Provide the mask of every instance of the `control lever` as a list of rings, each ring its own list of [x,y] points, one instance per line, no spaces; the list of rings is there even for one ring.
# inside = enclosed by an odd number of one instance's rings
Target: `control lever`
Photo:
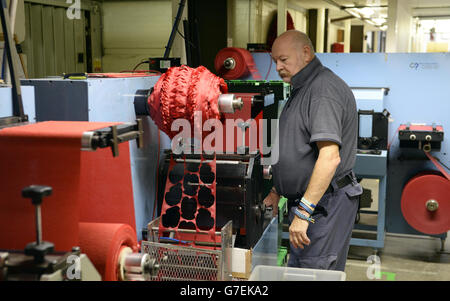
[[[22,196],[25,198],[31,198],[32,205],[35,205],[36,225],[36,241],[28,244],[25,248],[25,254],[34,257],[34,261],[37,263],[43,263],[45,256],[49,253],[53,252],[54,248],[54,244],[50,242],[42,241],[42,230],[41,207],[43,197],[48,196],[52,194],[52,188],[48,186],[36,185],[30,185],[32,186],[25,187],[22,191]]]

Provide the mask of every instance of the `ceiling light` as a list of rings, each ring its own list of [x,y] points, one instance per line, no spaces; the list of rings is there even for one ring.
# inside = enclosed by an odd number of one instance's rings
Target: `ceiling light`
[[[385,23],[386,23],[386,19],[384,18],[372,18],[372,19],[377,25],[381,25]]]
[[[368,18],[368,17],[372,16],[375,12],[372,8],[366,7],[362,8],[357,10],[363,15],[363,16]]]

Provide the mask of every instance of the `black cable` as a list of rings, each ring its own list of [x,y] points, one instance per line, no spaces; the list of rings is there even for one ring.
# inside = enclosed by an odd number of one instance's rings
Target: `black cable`
[[[186,41],[194,48],[196,49],[197,48],[190,40],[185,38],[177,28],[177,30],[178,34]]]
[[[439,158],[435,157],[434,157],[437,161],[447,169],[450,170],[450,168],[443,163]]]
[[[145,61],[142,61],[133,68],[132,71],[135,71],[140,65],[145,63],[149,63],[149,61],[147,60],[143,60]]]

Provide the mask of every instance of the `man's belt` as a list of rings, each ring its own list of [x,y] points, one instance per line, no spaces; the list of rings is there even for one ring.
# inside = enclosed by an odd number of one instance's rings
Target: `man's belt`
[[[351,171],[344,176],[337,180],[335,180],[335,184],[337,187],[337,189],[335,189],[331,183],[324,194],[330,193],[334,191],[342,188],[348,185],[353,183],[356,180],[354,176],[354,173]]]
[[[342,188],[348,185],[353,183],[356,179],[354,175],[353,171],[351,171],[347,173],[347,174],[340,178],[336,180],[332,180],[332,182],[327,189],[324,194],[330,193]],[[293,199],[288,199],[288,206],[290,207],[298,204],[300,200],[299,199],[291,200]],[[333,181],[334,181],[334,183],[337,188],[337,190],[333,185]]]

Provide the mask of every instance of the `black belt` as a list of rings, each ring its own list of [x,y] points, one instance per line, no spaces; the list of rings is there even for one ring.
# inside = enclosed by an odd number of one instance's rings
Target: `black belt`
[[[352,183],[353,183],[354,180],[352,171],[341,178],[337,180],[335,180],[336,186],[337,184],[338,189],[340,189]],[[332,185],[331,183],[324,194],[332,192],[335,190]]]
[[[355,181],[353,174],[353,172],[349,172],[344,176],[337,180],[334,180],[337,187],[340,189],[348,185],[353,183]],[[290,207],[296,205],[298,205],[299,199],[291,200],[293,199],[288,199],[288,206]],[[330,193],[334,191],[335,191],[335,189],[331,183],[327,189],[324,194]]]

